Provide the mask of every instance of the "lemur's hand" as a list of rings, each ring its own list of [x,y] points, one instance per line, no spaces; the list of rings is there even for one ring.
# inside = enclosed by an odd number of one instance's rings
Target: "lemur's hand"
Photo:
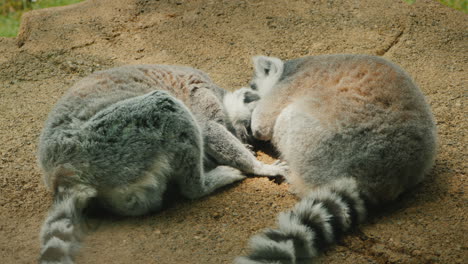
[[[272,164],[266,164],[259,162],[255,168],[254,174],[268,176],[281,176],[286,177],[289,172],[289,167],[285,161],[278,160]]]

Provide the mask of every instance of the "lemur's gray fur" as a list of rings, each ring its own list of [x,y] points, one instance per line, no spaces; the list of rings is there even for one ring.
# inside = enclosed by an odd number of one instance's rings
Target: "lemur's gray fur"
[[[284,175],[287,168],[284,163],[267,165],[258,161],[230,131],[235,132],[222,103],[225,96],[236,97],[240,92],[228,93],[214,84],[203,72],[187,67],[155,65],[137,65],[121,67],[95,73],[75,84],[56,105],[48,118],[40,138],[38,157],[40,167],[44,172],[46,186],[54,192],[54,203],[41,230],[41,250],[40,263],[73,263],[73,257],[78,247],[81,235],[80,222],[82,211],[92,199],[105,208],[122,215],[140,215],[159,210],[162,204],[162,196],[169,184],[176,184],[183,196],[192,199],[206,195],[221,187],[244,178],[241,172],[263,175]],[[213,168],[206,172],[207,167]]]
[[[251,251],[248,256],[236,258],[237,264],[271,263],[291,264],[300,263],[314,263],[321,250],[335,242],[343,233],[364,220],[369,207],[394,200],[403,192],[421,182],[434,163],[436,152],[436,127],[430,108],[421,92],[409,75],[396,65],[380,57],[361,55],[323,55],[285,61],[275,58],[262,56],[254,58],[255,75],[250,87],[262,97],[256,104],[251,117],[252,136],[262,140],[271,140],[291,169],[287,179],[302,199],[291,211],[279,214],[279,229],[269,229],[251,239]],[[251,107],[245,106],[243,111],[248,111]]]

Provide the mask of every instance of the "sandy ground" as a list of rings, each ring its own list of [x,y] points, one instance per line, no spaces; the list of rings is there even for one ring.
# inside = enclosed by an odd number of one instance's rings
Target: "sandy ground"
[[[35,158],[38,136],[48,112],[57,100],[72,83],[93,71],[119,65],[149,63],[190,65],[205,71],[222,87],[234,89],[246,84],[251,74],[251,56],[259,54],[274,55],[284,59],[310,55],[336,53],[362,53],[380,55],[401,65],[413,76],[427,96],[436,117],[439,131],[440,147],[435,167],[422,185],[392,205],[384,208],[363,225],[326,252],[321,260],[325,263],[468,263],[467,170],[467,114],[466,101],[468,58],[468,16],[429,0],[419,0],[411,6],[396,0],[340,0],[292,1],[280,0],[208,1],[90,0],[73,6],[35,11],[25,15],[20,35],[15,39],[0,39],[0,263],[34,263],[39,252],[38,231],[52,199],[44,186]],[[278,184],[265,178],[250,178],[240,183],[226,188],[207,198],[195,201],[180,200],[161,213],[139,218],[100,217],[89,222],[91,230],[77,259],[77,263],[166,263],[207,264],[230,263],[235,256],[245,253],[248,237],[265,227],[274,225],[277,213],[291,207],[297,199],[287,191],[287,184]],[[261,155],[260,159],[271,160],[267,156]]]

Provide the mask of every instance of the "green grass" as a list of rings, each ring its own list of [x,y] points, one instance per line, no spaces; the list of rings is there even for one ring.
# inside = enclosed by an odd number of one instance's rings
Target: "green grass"
[[[38,0],[34,3],[30,3],[24,8],[22,0],[0,0],[0,37],[15,37],[18,33],[19,28],[20,24],[21,15],[26,11],[38,9],[51,7],[62,6],[77,3],[84,0]]]
[[[39,0],[35,3],[32,3],[33,9],[37,9],[51,7],[61,6],[68,5],[76,3],[83,1],[84,0]]]
[[[11,13],[5,16],[0,16],[0,37],[14,37],[17,35],[20,24],[20,16],[21,15],[16,12],[12,14]]]
[[[443,4],[447,6],[461,11],[465,13],[466,15],[468,12],[468,0],[436,0]],[[412,4],[416,2],[416,0],[402,0],[410,4]]]
[[[443,4],[453,8],[464,12],[465,14],[468,13],[468,0],[437,0]]]

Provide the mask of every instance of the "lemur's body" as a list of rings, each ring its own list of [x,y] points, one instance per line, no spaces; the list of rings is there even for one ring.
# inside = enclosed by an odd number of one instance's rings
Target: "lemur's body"
[[[44,224],[41,233],[42,246],[40,263],[71,263],[80,239],[80,214],[92,198],[103,207],[122,215],[140,215],[159,210],[162,204],[162,197],[168,184],[177,184],[182,195],[191,199],[206,195],[218,188],[244,178],[241,172],[263,175],[283,175],[286,167],[282,164],[268,165],[258,162],[248,149],[234,136],[229,132],[234,130],[222,104],[225,95],[234,96],[217,87],[203,72],[187,67],[152,65],[139,65],[122,67],[95,73],[74,85],[57,104],[50,114],[40,138],[38,160],[44,172],[46,185],[54,192],[54,203]],[[204,162],[211,170],[205,173]]]
[[[284,62],[276,58],[260,57],[255,58],[256,75],[252,83],[252,88],[257,88],[261,98],[251,116],[252,134],[258,139],[271,141],[289,165],[290,173],[287,179],[302,199],[290,212],[282,213],[279,218],[279,229],[266,231],[251,240],[251,253],[246,257],[237,258],[237,263],[308,263],[317,256],[323,247],[332,244],[345,231],[365,219],[368,206],[392,201],[403,192],[421,182],[434,162],[436,150],[436,128],[430,109],[421,92],[409,76],[399,67],[379,57],[360,55],[325,55],[298,59]]]

